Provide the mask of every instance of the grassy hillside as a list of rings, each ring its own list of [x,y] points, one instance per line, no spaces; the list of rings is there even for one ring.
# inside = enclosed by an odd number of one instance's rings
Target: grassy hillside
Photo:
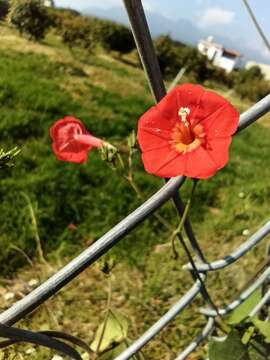
[[[136,125],[137,119],[153,103],[142,71],[101,52],[91,56],[78,49],[72,54],[62,45],[57,37],[49,34],[43,44],[35,44],[19,36],[5,26],[0,26],[0,134],[1,146],[8,148],[17,144],[22,150],[14,168],[2,174],[0,191],[1,201],[0,221],[1,227],[0,241],[1,305],[2,310],[30,290],[33,278],[40,281],[63,265],[73,256],[98,238],[140,204],[130,187],[101,162],[97,153],[92,152],[86,165],[69,164],[57,161],[51,151],[48,130],[54,121],[66,115],[73,115],[83,120],[90,131],[115,143],[121,147],[126,147],[125,138]],[[247,238],[246,234],[253,232],[268,219],[270,191],[269,128],[270,118],[266,117],[235,138],[231,150],[231,158],[228,166],[212,179],[200,182],[190,216],[199,240],[209,259],[223,256]],[[119,243],[109,254],[116,259],[116,267],[113,272],[113,306],[121,310],[131,320],[130,337],[135,338],[145,330],[181,296],[191,283],[181,268],[186,259],[180,250],[180,258],[176,261],[172,259],[168,240],[169,234],[152,217]],[[34,314],[28,317],[21,325],[33,329],[47,328],[64,330],[90,342],[97,326],[103,320],[107,296],[107,281],[96,264]],[[177,354],[193,335],[199,332],[203,319],[193,307],[179,317],[145,349],[146,359],[170,359],[171,354]],[[257,249],[234,266],[233,270],[213,275],[208,279],[212,295],[218,306],[237,292],[263,258],[264,249]],[[147,198],[164,183],[158,178],[145,174],[138,155],[136,161],[136,180]],[[34,209],[45,256],[51,265],[36,264],[35,257],[36,249],[35,232],[25,194],[30,198]],[[221,88],[216,90],[228,98],[242,111],[251,104],[241,102],[231,90]],[[171,224],[177,224],[177,217],[170,203],[159,210]],[[49,352],[39,350],[31,354],[31,359],[47,359]],[[184,198],[188,197],[189,184],[185,183],[182,193]],[[30,346],[19,348],[23,357]],[[5,358],[12,359],[13,348]]]

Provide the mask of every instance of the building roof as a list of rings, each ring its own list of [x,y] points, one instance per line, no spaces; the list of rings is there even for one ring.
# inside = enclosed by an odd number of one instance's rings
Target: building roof
[[[235,50],[231,49],[223,48],[223,51],[224,55],[227,55],[235,57],[240,57],[241,55],[241,53]]]

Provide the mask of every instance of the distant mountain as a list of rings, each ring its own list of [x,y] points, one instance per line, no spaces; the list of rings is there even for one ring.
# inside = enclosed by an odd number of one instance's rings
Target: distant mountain
[[[196,24],[194,18],[194,22],[182,18],[175,20],[170,19],[164,16],[154,12],[147,11],[146,14],[151,33],[153,37],[163,34],[170,34],[171,37],[183,43],[196,46],[200,39],[206,38],[210,35],[213,35],[216,41],[221,43],[226,47],[235,49],[244,55],[244,61],[251,59],[260,62],[270,62],[258,51],[256,51],[248,46],[246,40],[240,37],[238,38],[226,36],[220,34],[226,34],[226,29],[219,29],[219,32],[213,29],[211,31],[202,31]],[[81,12],[85,15],[91,15],[106,19],[109,19],[129,26],[128,18],[124,7],[114,7],[110,9],[105,9],[90,7],[91,8],[86,8]]]
[[[198,41],[201,37],[206,35],[200,32],[191,22],[185,19],[173,20],[167,18],[157,13],[148,11],[146,14],[151,33],[154,37],[163,34],[170,34],[174,38],[184,43],[189,44],[196,45]],[[120,7],[116,7],[109,9],[94,8],[94,7],[85,9],[81,12],[85,15],[93,15],[101,18],[113,20],[122,24],[129,25],[128,17],[124,8]]]

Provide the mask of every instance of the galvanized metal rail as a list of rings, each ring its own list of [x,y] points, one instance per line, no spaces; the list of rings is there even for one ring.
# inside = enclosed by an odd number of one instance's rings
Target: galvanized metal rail
[[[30,313],[56,293],[98,259],[142,222],[169,200],[172,198],[180,216],[184,210],[178,191],[186,179],[182,176],[171,179],[157,192],[146,201],[138,208],[105,234],[97,241],[46,281],[7,310],[0,313],[0,324],[10,326]],[[140,0],[123,0],[128,14],[136,43],[146,75],[148,79],[151,91],[155,100],[159,101],[166,93],[160,70],[144,12]],[[185,224],[185,230],[197,260],[196,264],[201,276],[201,280],[205,282],[208,271],[216,271],[229,266],[242,257],[256,245],[260,243],[270,232],[270,221],[260,228],[253,236],[224,258],[220,260],[215,260],[208,263],[196,239],[189,220]],[[130,358],[139,351],[155,336],[192,302],[195,297],[201,295],[203,299],[207,300],[200,281],[196,280],[193,286],[154,324],[138,339],[114,360],[125,360]],[[215,327],[215,319],[217,315],[224,316],[237,307],[257,289],[270,280],[270,267],[268,266],[264,271],[248,288],[243,291],[239,297],[223,309],[218,309],[209,308],[199,310],[206,318],[206,324],[200,335],[185,349],[179,354],[176,360],[184,360],[193,351],[209,336]],[[270,110],[270,94],[241,115],[237,133],[250,125]],[[255,314],[270,298],[269,289],[264,296],[250,313]],[[192,267],[188,264],[183,268],[192,272]]]

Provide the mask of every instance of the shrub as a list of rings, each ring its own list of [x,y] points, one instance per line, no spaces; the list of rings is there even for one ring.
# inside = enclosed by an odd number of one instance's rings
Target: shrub
[[[0,20],[6,19],[4,18],[7,16],[8,12],[8,7],[9,9],[8,2],[7,0],[0,0]]]
[[[99,41],[104,48],[110,51],[116,51],[122,54],[128,53],[135,48],[135,44],[132,33],[128,28],[124,26],[110,21],[100,20],[96,19],[95,24],[97,29]]]
[[[252,101],[257,101],[261,99],[270,93],[270,86],[269,82],[263,79],[258,81],[254,80],[248,82],[235,85],[235,91],[240,95],[242,99],[246,98]]]
[[[249,81],[258,80],[262,80],[264,77],[262,73],[260,68],[257,66],[253,66],[248,69],[241,69],[237,74],[235,81],[239,84],[247,83]]]
[[[41,40],[44,36],[46,31],[51,24],[50,17],[45,7],[42,5],[40,0],[14,0],[11,4],[9,15],[9,21],[19,30],[20,34],[26,34],[30,38],[36,40]]]
[[[71,49],[76,46],[81,47],[85,49],[89,52],[93,52],[96,44],[96,37],[94,32],[88,19],[84,17],[80,16],[72,17],[68,17],[63,20],[60,32],[62,39],[63,43],[69,46],[70,50]]]
[[[242,98],[246,98],[252,101],[257,101],[268,94],[269,94],[270,90],[270,85],[269,81],[265,80],[263,74],[258,66],[254,66],[248,69],[242,69],[237,73],[235,74],[234,85],[235,90]]]

